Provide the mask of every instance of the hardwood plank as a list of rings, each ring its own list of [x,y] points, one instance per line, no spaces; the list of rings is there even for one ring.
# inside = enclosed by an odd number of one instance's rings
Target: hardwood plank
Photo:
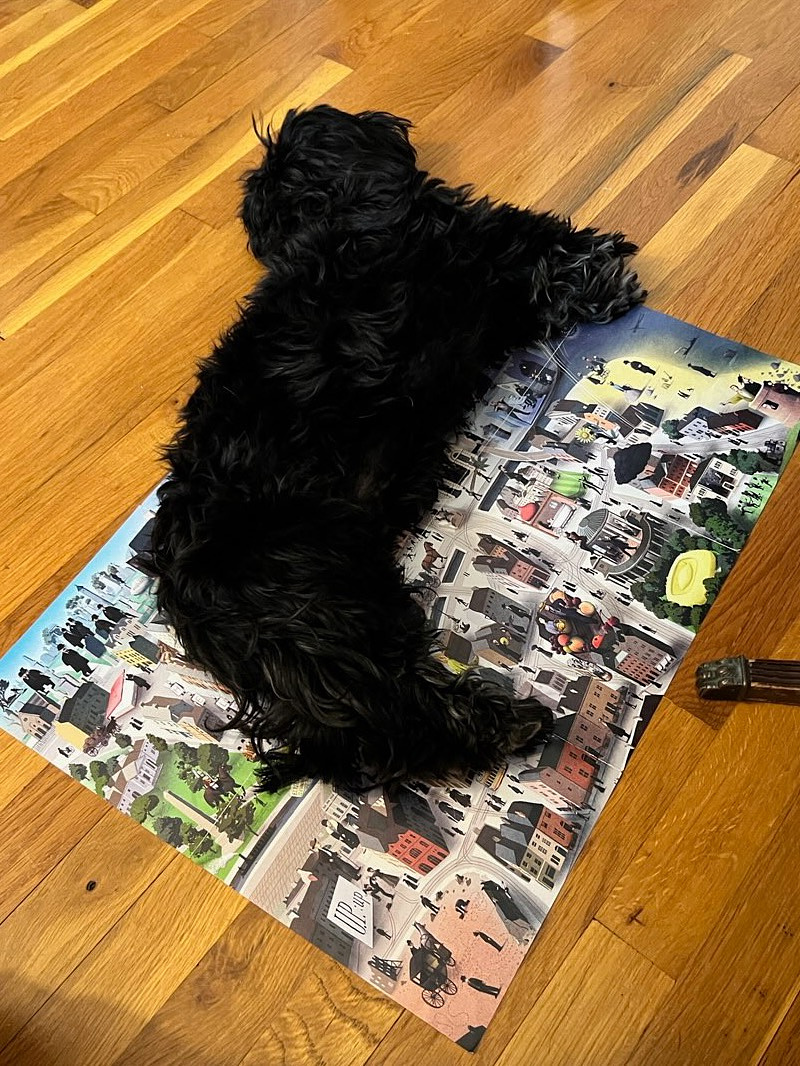
[[[220,35],[251,12],[259,8],[265,7],[267,3],[283,4],[287,0],[211,0],[196,12],[186,18],[184,22],[209,37],[215,37]],[[287,1],[292,4],[292,0]]]
[[[729,900],[752,875],[761,842],[772,833],[800,791],[800,708],[738,707],[706,751],[697,753],[694,772],[643,842],[641,848],[597,913],[598,921],[667,974],[676,978],[708,937]],[[702,870],[702,877],[686,879],[672,875],[675,870]],[[780,713],[781,727],[776,731],[774,716]]]
[[[13,400],[13,395],[37,374],[80,346],[90,351],[98,331],[103,331],[109,315],[109,307],[113,307],[112,315],[121,313],[124,303],[137,301],[139,291],[147,286],[156,275],[169,276],[170,270],[181,270],[182,250],[206,231],[202,224],[178,210],[171,213],[45,311],[3,345],[4,372],[0,379],[0,403]],[[0,529],[4,526],[5,515],[0,515]]]
[[[247,905],[115,1061],[116,1066],[137,1062],[153,1066],[170,1066],[184,1060],[223,1066],[239,1066],[263,1023],[264,1007],[287,999],[302,973],[318,964],[319,956],[315,949],[254,906]],[[248,1024],[230,1025],[231,1018],[248,1019]],[[275,1050],[260,1061],[274,1063]],[[323,956],[323,963],[335,970],[336,966]],[[282,961],[279,967],[274,964],[277,957]]]
[[[790,844],[800,831],[800,806],[796,802],[773,833],[766,835],[755,855],[757,875],[743,882],[723,912],[711,938],[698,951],[665,1000],[660,1011],[628,1059],[628,1066],[674,1066],[690,1048],[693,1061],[738,1066],[757,1062],[800,987],[796,934],[800,924],[800,896],[796,890],[795,859]]]
[[[360,110],[367,102],[379,100],[382,108],[418,121],[507,48],[530,25],[531,7],[516,0],[503,0],[488,7],[477,8],[467,0],[439,0],[422,18],[408,26],[401,26],[393,37],[379,48],[336,88],[327,94],[327,102],[346,110]],[[414,77],[409,79],[407,69],[397,64],[394,58],[399,54],[414,56]],[[537,0],[533,8],[544,10],[545,0]],[[458,34],[453,33],[453,25],[460,27]]]
[[[7,734],[0,731],[0,812],[17,796],[21,795],[28,786],[44,768],[46,764],[41,756],[24,746]]]
[[[503,1052],[496,1060],[496,1066],[516,1066],[525,1059],[527,1049],[535,1045],[538,1059],[552,1066],[575,1066],[580,1063],[602,1063],[606,1066],[622,1066],[641,1035],[656,1015],[674,982],[639,954],[594,921],[589,926],[552,980],[519,1026]],[[618,1024],[609,1024],[610,1016],[618,1020]]]
[[[157,171],[152,181],[125,197],[84,227],[62,247],[58,245],[0,291],[0,329],[5,337],[10,336],[104,263],[218,175],[239,160],[252,148],[254,136],[250,123],[249,109],[242,109]],[[282,113],[292,106],[319,96],[328,88],[350,72],[329,60],[319,60],[313,70],[297,72],[297,79],[288,76],[287,94],[275,108]]]
[[[1,232],[5,228],[0,226],[0,234],[8,251],[13,248],[14,254],[4,256],[0,262],[0,286],[7,284],[47,253],[52,246],[66,239],[94,219],[92,212],[64,196],[56,195],[51,199],[37,205],[27,214],[18,217],[13,221],[13,233]]]
[[[303,980],[278,1016],[269,1023],[240,1065],[257,1066],[266,1061],[279,1066],[292,1066],[296,1063],[316,1061],[329,1066],[362,1066],[403,1010],[353,974],[328,959],[315,960],[314,971]]]
[[[650,292],[665,306],[674,293],[669,284],[670,280],[680,285],[685,277],[684,272],[718,226],[734,215],[748,199],[753,211],[759,211],[764,201],[776,193],[792,172],[792,165],[743,144],[701,185],[699,189],[640,250],[637,265]]]
[[[100,121],[180,60],[206,43],[207,39],[198,32],[182,25],[176,25],[133,56],[124,59],[111,70],[42,116],[32,125],[4,141],[0,140],[0,173],[5,184],[10,182],[66,142]]]
[[[54,35],[59,34],[58,39],[77,29],[84,22],[69,26],[83,10],[72,0],[45,0],[5,27],[0,28],[0,76],[21,65],[38,52],[53,43]]]
[[[559,0],[536,22],[526,31],[528,35],[564,49],[569,48],[590,29],[600,22],[613,10],[621,4],[622,0]]]
[[[202,6],[203,0],[124,0],[101,0],[81,15],[90,25],[84,28],[82,60],[75,63],[71,36],[40,52],[23,65],[0,79],[0,137],[7,139],[28,127],[43,115],[112,69],[126,57],[144,48],[188,14]]]
[[[757,1066],[783,1066],[800,1060],[800,989],[791,1001],[783,1017],[777,1016],[779,1023],[763,1054],[758,1060]]]
[[[3,806],[4,828],[8,836],[0,869],[0,922],[7,918],[78,842],[100,821],[107,809],[99,799],[77,783],[65,780],[59,771],[48,765],[27,782],[15,796]]]
[[[242,176],[248,170],[257,166],[263,157],[263,146],[257,144],[231,167],[224,171],[183,203],[182,210],[209,225],[216,228],[229,224],[232,218],[238,217],[243,197],[241,183]]]
[[[755,299],[777,277],[779,281],[794,260],[800,236],[800,185],[797,181],[798,165],[780,162],[785,175],[780,188],[768,199],[756,195],[717,227],[695,256],[684,263],[682,269],[671,274],[663,288],[659,290],[659,297],[677,317],[700,315],[709,328],[724,335],[731,335],[739,321],[747,315]],[[749,291],[737,292],[733,283],[747,271],[753,280]],[[769,338],[770,334],[760,333],[761,343],[768,347],[763,338]]]
[[[236,254],[246,257],[237,226],[236,232],[210,231],[186,245],[162,272],[155,273],[133,298],[103,320],[86,342],[95,357],[75,366],[67,377],[61,359],[57,357],[15,393],[9,402],[26,424],[9,451],[0,457],[20,491],[9,493],[9,509],[4,512],[3,551],[20,562],[14,574],[6,573],[0,579],[0,599],[5,610],[12,611],[44,580],[43,554],[64,563],[83,541],[92,510],[99,518],[124,483],[126,454],[116,450],[125,433],[149,417],[163,427],[164,402],[174,411],[174,394],[192,374],[197,354],[206,352],[210,338],[231,318],[240,288],[241,266]],[[121,390],[113,386],[122,377],[135,380],[139,348],[120,352],[112,340],[138,320],[138,340],[144,350],[179,352],[180,359],[154,361],[134,389]],[[58,513],[38,532],[35,551],[18,539],[25,526],[18,519],[32,506],[41,512],[51,491],[59,501]],[[56,389],[73,426],[72,435],[42,415],[38,397]],[[72,477],[96,485],[94,505],[69,488]],[[137,444],[140,468],[148,455],[154,461],[157,441],[142,455],[142,438]],[[221,248],[230,249],[226,267],[215,258]],[[26,469],[26,484],[21,486],[12,471]],[[141,307],[148,307],[148,322],[141,322]],[[46,486],[46,497],[35,495],[39,485]],[[66,342],[64,359],[69,363],[71,348]],[[149,470],[150,485],[156,468],[154,464]],[[103,405],[95,402],[98,395],[105,397]],[[136,463],[135,453],[126,460]]]
[[[765,117],[748,138],[748,142],[755,147],[800,164],[800,83]]]
[[[247,904],[245,900],[187,860],[170,864],[109,932],[103,940],[46,1001],[0,1053],[1,1066],[47,1062],[48,1066],[106,1066],[127,1046]],[[97,1024],[102,1016],[113,1017],[113,1025]]]
[[[512,101],[558,58],[562,51],[552,45],[524,36],[515,36],[505,50],[488,62],[470,79],[447,97],[417,123],[413,138],[419,150],[422,164],[434,173],[445,172],[450,180],[459,181],[455,168],[459,157],[464,151],[464,131],[483,124],[475,120],[475,101],[480,100],[484,115],[493,115]],[[470,167],[479,151],[467,150],[467,159],[457,173],[464,174]]]
[[[30,1019],[47,999],[98,944],[169,863],[176,861],[175,851],[119,812],[107,808],[95,825],[0,925],[0,973],[14,977],[3,981],[3,994],[0,998],[0,1033],[9,1038]]]
[[[607,178],[580,206],[576,214],[576,220],[583,225],[590,225],[602,210],[615,200],[686,128],[709,104],[720,93],[752,63],[749,57],[733,54],[723,58],[691,89],[680,98],[676,105],[654,129],[635,145],[619,164],[609,171]]]
[[[305,34],[298,32],[286,37],[284,62],[276,62],[266,70],[263,62],[240,64],[231,74],[189,100],[175,111],[165,110],[159,119],[87,172],[64,187],[64,195],[96,214],[101,213],[145,180],[186,153],[203,151],[205,137],[210,145],[217,131],[231,123],[253,143],[256,139],[252,131],[251,113],[261,109],[276,110],[279,118],[295,98],[304,101],[306,91],[320,93],[328,87],[330,78],[344,78],[350,71],[330,61],[320,60],[309,47],[298,47]],[[293,98],[289,105],[281,102],[288,92]],[[148,96],[162,99],[160,92],[150,92]]]
[[[252,72],[244,98],[255,95],[264,85],[255,76],[257,71],[265,78],[281,70],[270,44],[316,9],[321,8],[321,0],[284,0],[280,3],[261,3],[246,16],[212,39],[200,50],[155,80],[148,90],[148,97],[168,110],[176,111],[194,97],[215,84],[235,67],[242,67],[228,82],[241,81],[242,74]],[[313,43],[302,34],[293,36],[288,49],[282,53],[288,62],[296,61],[299,55],[313,52]],[[228,90],[228,83],[224,82],[204,97],[208,101],[223,101]],[[257,52],[258,58],[245,64]]]
[[[136,96],[124,102],[71,139],[60,145],[15,178],[0,186],[0,202],[4,214],[0,221],[0,238],[7,252],[13,247],[23,233],[32,228],[31,217],[41,205],[59,196],[67,185],[109,153],[164,115],[164,110],[150,101]],[[20,264],[15,251],[14,264]]]
[[[383,0],[378,3],[371,1],[361,6],[360,18],[350,20],[350,25],[331,26],[329,37],[317,50],[320,54],[355,69],[361,65],[380,45],[389,40],[400,31],[405,31],[426,14],[434,5],[437,0],[407,0],[402,5]]]
[[[798,254],[796,215],[785,213],[787,231],[785,239],[777,237],[777,243],[786,245],[785,249],[777,249],[773,243],[768,250],[772,252],[772,258],[767,269],[767,277],[763,277],[764,290],[743,312],[731,331],[745,343],[762,346],[778,357],[795,361],[798,355],[797,342],[800,308],[797,302],[786,297],[786,279],[792,276]]]
[[[4,0],[0,6],[0,27],[4,27],[10,25],[15,21],[23,17],[40,3],[42,0]]]
[[[592,221],[601,228],[623,228],[640,244],[646,243],[689,199],[721,164],[729,158],[776,105],[797,83],[799,74],[795,58],[800,42],[800,33],[789,27],[785,36],[777,40],[774,46],[756,57],[753,62],[707,104],[700,112],[631,183],[626,186]]]

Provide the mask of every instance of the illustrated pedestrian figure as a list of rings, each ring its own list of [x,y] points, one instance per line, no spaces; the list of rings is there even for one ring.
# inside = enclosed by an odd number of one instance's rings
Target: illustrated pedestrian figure
[[[463,811],[456,809],[451,805],[444,801],[439,801],[437,805],[447,817],[454,821],[461,821],[464,817]]]
[[[99,615],[95,614],[91,616],[95,624],[95,630],[108,640],[115,629],[115,624],[107,619],[102,619]]]
[[[68,758],[72,751],[69,749],[58,748],[58,753],[64,757],[65,759]]]
[[[656,370],[647,365],[635,360],[623,360],[623,363],[632,369],[643,374],[652,375],[656,375]]]
[[[465,807],[469,807],[471,804],[471,798],[469,794],[460,791],[454,788],[449,790],[448,795],[456,802]]]
[[[368,881],[370,887],[376,895],[379,894],[384,896],[390,899],[394,899],[394,894],[380,886],[374,875],[372,875]]]
[[[685,358],[691,351],[694,347],[699,337],[695,336],[691,340],[688,345],[681,346],[675,349],[673,354],[681,356]]]
[[[43,694],[48,690],[55,687],[55,683],[49,676],[38,670],[34,669],[19,669],[19,676],[27,686],[33,690]]]
[[[503,949],[504,945],[502,945],[487,934],[485,932],[476,930],[477,931],[473,931],[473,936],[477,937],[481,939],[490,946],[500,953]]]
[[[134,616],[121,610],[115,606],[111,605],[107,605],[102,608],[102,612],[107,618],[113,622],[120,622],[127,618],[133,618]]]
[[[458,597],[455,597],[455,602],[456,602],[465,608],[466,608],[470,607],[468,603],[462,599]]]
[[[708,368],[702,365],[694,364],[688,364],[688,368],[707,377],[712,378],[716,378],[717,374]]]
[[[469,900],[465,899],[458,899],[455,905],[455,909],[459,915],[459,919],[464,919],[469,905]]]
[[[423,906],[429,910],[434,917],[440,912],[440,907],[435,904],[425,896],[420,896],[420,901]]]
[[[64,664],[68,666],[85,677],[90,677],[92,672],[89,661],[73,649],[65,649],[63,645],[57,645],[57,649],[62,652],[61,657]]]
[[[399,877],[395,875],[391,875],[384,872],[377,868],[367,867],[367,873],[371,874],[374,877],[381,879],[392,887],[396,887],[399,882]]]
[[[384,930],[376,927],[376,933],[381,936],[385,937],[387,939],[392,939],[391,934]]]
[[[471,988],[496,998],[501,991],[501,987],[488,984],[480,979],[475,977],[467,977],[462,975],[460,980],[467,983]]]
[[[409,875],[404,875],[403,878],[404,883],[413,889],[417,889],[419,882],[418,878],[415,878]]]

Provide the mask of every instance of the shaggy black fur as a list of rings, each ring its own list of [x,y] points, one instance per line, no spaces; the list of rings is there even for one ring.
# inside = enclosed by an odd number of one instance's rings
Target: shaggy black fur
[[[234,694],[240,711],[233,723],[251,736],[262,759],[261,783],[272,791],[306,775],[357,788],[463,767],[484,768],[541,740],[552,718],[536,700],[517,700],[499,675],[476,669],[456,678],[433,655],[437,640],[404,581],[394,553],[400,533],[416,523],[436,499],[448,439],[462,423],[507,349],[537,341],[578,321],[606,322],[644,298],[636,277],[625,262],[636,249],[620,235],[573,229],[568,221],[472,197],[467,189],[452,189],[417,168],[406,121],[384,113],[348,114],[323,106],[289,113],[278,136],[266,135],[263,165],[246,176],[242,215],[252,251],[268,271],[200,371],[198,387],[184,410],[181,428],[166,453],[172,472],[161,490],[151,552],[160,605],[175,627],[188,654]]]

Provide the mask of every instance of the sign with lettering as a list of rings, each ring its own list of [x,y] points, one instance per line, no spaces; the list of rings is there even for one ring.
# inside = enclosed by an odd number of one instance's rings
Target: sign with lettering
[[[344,931],[369,947],[373,947],[373,900],[359,885],[339,876],[327,914],[328,919]]]

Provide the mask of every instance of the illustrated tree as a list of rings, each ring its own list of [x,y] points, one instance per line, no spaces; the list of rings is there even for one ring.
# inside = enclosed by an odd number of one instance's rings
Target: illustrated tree
[[[168,742],[163,738],[155,735],[147,734],[147,740],[155,747],[157,751],[162,752],[166,751],[169,746]]]
[[[81,764],[71,764],[69,771],[70,775],[77,781],[83,781],[88,777],[88,772],[85,766]]]
[[[734,449],[728,453],[722,456],[721,459],[731,464],[744,473],[749,474],[774,471],[776,463],[774,457],[768,457],[759,452],[749,451],[742,449]]]
[[[106,763],[100,760],[93,760],[89,766],[89,774],[94,784],[96,792],[101,796],[110,781],[110,774]]]
[[[681,432],[678,426],[678,419],[668,419],[661,423],[661,429],[670,439],[677,440],[681,436]]]
[[[175,847],[181,847],[185,842],[184,833],[186,825],[180,817],[174,816],[162,816],[155,819],[153,823],[155,831],[159,838]]]
[[[152,792],[143,795],[134,800],[129,810],[130,816],[140,824],[143,824],[147,817],[159,806],[160,800],[159,796]]]

